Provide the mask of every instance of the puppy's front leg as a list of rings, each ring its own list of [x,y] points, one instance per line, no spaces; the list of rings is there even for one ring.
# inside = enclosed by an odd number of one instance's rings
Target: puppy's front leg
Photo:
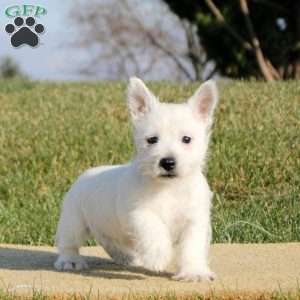
[[[209,270],[208,263],[208,251],[210,243],[211,235],[211,230],[209,217],[202,215],[195,219],[196,220],[191,220],[189,224],[186,227],[181,238],[180,243],[180,247],[179,270],[177,274],[172,278],[176,280],[186,281],[190,281],[213,280],[215,277],[214,273]]]
[[[142,210],[134,213],[132,217],[133,232],[133,236],[135,244],[135,256],[133,261],[133,265],[142,266],[150,270],[158,272],[164,271],[171,258],[172,254],[172,245],[168,230],[166,226],[156,214],[149,210]]]

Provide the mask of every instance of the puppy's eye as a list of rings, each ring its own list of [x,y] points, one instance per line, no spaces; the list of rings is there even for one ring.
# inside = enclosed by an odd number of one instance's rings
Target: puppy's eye
[[[192,140],[191,137],[187,136],[183,136],[182,138],[182,142],[186,144],[189,144],[191,141]]]
[[[153,144],[157,143],[159,139],[158,138],[157,136],[153,136],[151,137],[150,137],[146,139],[148,144]]]

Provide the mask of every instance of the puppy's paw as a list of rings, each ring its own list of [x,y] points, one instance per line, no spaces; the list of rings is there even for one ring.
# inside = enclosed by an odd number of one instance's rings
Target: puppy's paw
[[[135,257],[132,263],[133,266],[142,267],[148,270],[158,273],[164,272],[165,270],[165,261],[163,260],[157,259],[153,259],[153,260],[148,257],[145,258]]]
[[[165,271],[165,264],[160,262],[146,262],[148,263],[144,263],[143,266],[144,268],[157,273],[161,273]]]
[[[176,274],[172,277],[173,280],[189,282],[209,281],[212,281],[216,279],[216,276],[212,271],[208,270],[204,270],[206,271],[192,272],[180,272]]]
[[[80,257],[73,258],[71,257],[64,257],[60,256],[56,261],[54,264],[55,269],[59,270],[60,271],[78,271],[86,269],[88,269],[88,266],[84,259]]]

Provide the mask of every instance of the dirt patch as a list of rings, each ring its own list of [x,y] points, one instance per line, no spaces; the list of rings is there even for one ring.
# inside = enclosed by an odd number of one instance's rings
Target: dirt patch
[[[289,243],[287,244],[217,244],[212,246],[211,257],[211,266],[219,277],[212,283],[184,283],[171,280],[168,272],[160,276],[139,268],[125,268],[113,263],[101,247],[83,247],[81,253],[86,256],[90,267],[88,271],[78,273],[72,272],[58,272],[53,269],[53,263],[56,257],[55,249],[51,247],[37,247],[13,245],[0,245],[0,288],[21,295],[30,293],[34,290],[49,294],[70,294],[74,293],[102,295],[113,297],[123,295],[160,294],[192,295],[196,293],[209,295],[211,293],[219,295],[241,294],[267,294],[276,291],[294,293],[300,286],[300,243]],[[170,266],[169,272],[173,273],[174,267]]]

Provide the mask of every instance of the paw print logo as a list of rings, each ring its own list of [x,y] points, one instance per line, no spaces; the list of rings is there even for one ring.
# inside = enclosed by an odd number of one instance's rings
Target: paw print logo
[[[14,24],[7,24],[5,28],[5,31],[9,34],[11,34],[11,42],[12,46],[17,47],[22,46],[20,45],[26,44],[32,47],[34,47],[38,45],[39,41],[38,35],[44,32],[45,28],[42,24],[34,24],[36,23],[34,18],[32,17],[27,17],[24,25],[24,19],[21,17],[16,17],[14,21]]]

